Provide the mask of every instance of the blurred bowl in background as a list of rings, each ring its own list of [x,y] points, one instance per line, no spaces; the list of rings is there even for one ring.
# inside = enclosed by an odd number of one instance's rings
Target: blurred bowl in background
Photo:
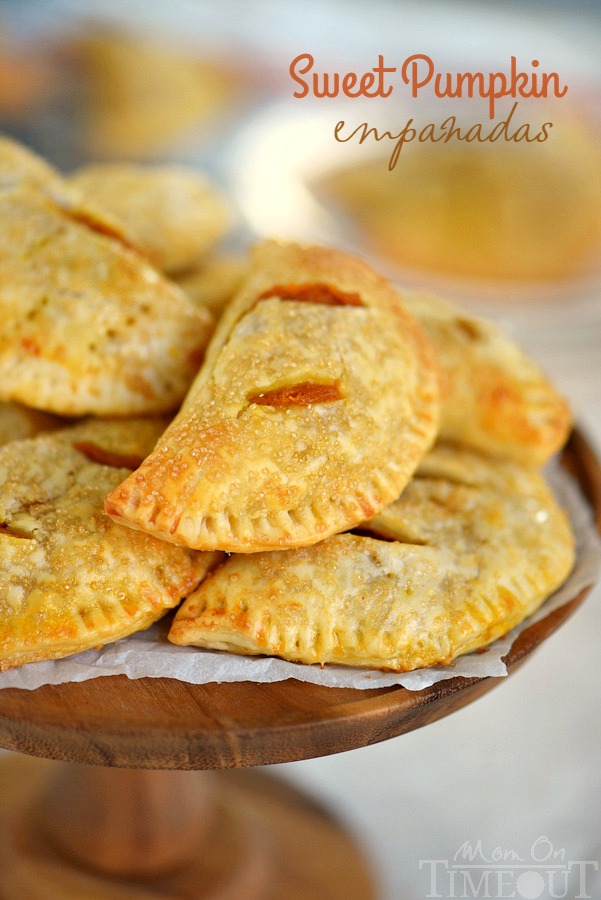
[[[530,113],[539,122],[553,122],[553,129],[545,142],[509,142],[504,139],[489,143],[459,141],[412,143],[403,148],[392,171],[380,148],[372,159],[335,169],[312,185],[317,197],[336,211],[338,217],[350,216],[363,242],[375,252],[407,269],[490,282],[541,284],[596,274],[601,266],[601,139],[584,121],[558,110],[541,109]],[[512,120],[512,131],[519,123]]]

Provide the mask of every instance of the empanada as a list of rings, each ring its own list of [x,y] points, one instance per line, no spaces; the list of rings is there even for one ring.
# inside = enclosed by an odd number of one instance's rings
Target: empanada
[[[153,623],[199,584],[215,556],[176,547],[113,523],[103,512],[103,498],[151,449],[166,423],[161,420],[133,420],[125,421],[92,421],[31,439],[14,442],[0,449],[0,671],[28,662],[56,658],[114,641]]]
[[[251,552],[270,548],[306,545],[359,523],[397,497],[435,437],[438,409],[438,377],[429,345],[388,284],[359,261],[335,251],[269,242],[256,248],[248,277],[221,319],[203,367],[175,420],[141,468],[109,495],[105,508],[115,519],[173,542],[196,548]]]
[[[198,136],[197,131],[227,113],[243,88],[239,73],[231,68],[220,51],[217,60],[208,58],[169,36],[163,31],[160,37],[94,28],[91,33],[78,41],[73,49],[83,65],[82,135],[88,157],[109,159],[156,159],[173,153],[174,144],[181,150],[181,141],[192,131]]]
[[[137,246],[146,253],[153,265],[165,272],[174,273],[195,268],[199,262],[225,233],[230,223],[230,212],[227,204],[207,178],[193,169],[180,166],[137,166],[132,164],[116,163],[91,165],[79,170],[70,177],[69,182],[85,199],[114,216],[120,221]]]
[[[570,526],[538,472],[478,457],[470,451],[436,447],[398,500],[361,528],[371,536],[344,533],[308,548],[231,557],[180,607],[169,634],[171,642],[250,654],[267,654],[305,663],[330,663],[402,671],[448,662],[501,636],[534,611],[567,576],[573,564],[574,550]]]
[[[568,405],[552,386],[537,364],[493,322],[467,315],[449,303],[431,295],[408,292],[402,292],[403,302],[419,322],[433,344],[440,366],[442,377],[440,433],[441,438],[464,444],[488,454],[514,460],[526,465],[539,466],[562,447],[568,435],[571,422]]]
[[[16,400],[35,408],[66,415],[126,415],[173,410],[181,402],[198,368],[213,325],[209,313],[192,303],[179,288],[161,277],[114,229],[112,223],[68,193],[47,192],[22,180],[0,191],[0,314],[3,323],[0,338],[0,400]]]

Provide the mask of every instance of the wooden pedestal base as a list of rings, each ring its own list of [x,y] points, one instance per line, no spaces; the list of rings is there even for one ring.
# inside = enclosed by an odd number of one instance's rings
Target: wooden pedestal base
[[[238,771],[220,773],[107,769],[45,761],[19,756],[0,757],[0,899],[7,900],[173,900],[184,897],[199,900],[301,900],[311,897],[326,897],[330,900],[370,900],[374,895],[366,869],[355,846],[325,812],[296,790],[263,773]]]

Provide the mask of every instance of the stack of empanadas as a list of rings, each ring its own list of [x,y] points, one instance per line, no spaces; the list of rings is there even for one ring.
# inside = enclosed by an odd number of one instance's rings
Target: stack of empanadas
[[[210,314],[156,267],[177,272],[220,269],[210,248],[224,229],[225,213],[210,211],[217,194],[204,193],[210,209],[198,234],[203,199],[194,186],[170,207],[172,173],[148,170],[138,176],[148,188],[144,200],[136,198],[137,173],[106,167],[65,180],[26,152],[8,143],[0,151],[0,193],[4,235],[0,247],[0,309],[7,324],[0,345],[0,499],[0,669],[105,644],[145,627],[182,601],[168,636],[172,642],[313,663],[330,663],[400,670],[445,663],[504,634],[541,604],[571,571],[574,549],[569,525],[537,469],[562,446],[570,425],[568,408],[535,365],[497,329],[428,296],[400,294],[363,263],[335,250],[267,241],[253,249],[249,263],[234,263],[212,309],[221,318],[210,341]],[[173,197],[187,191],[188,175],[177,174]],[[96,416],[68,424],[64,416]],[[111,195],[111,176],[123,187]]]
[[[156,413],[174,414],[196,374],[213,328],[213,316],[158,270],[143,239],[145,232],[129,224],[126,194],[121,205],[103,204],[103,190],[81,192],[69,182],[42,160],[7,138],[0,143],[0,445],[0,670],[31,661],[54,658],[121,638],[155,621],[199,585],[214,556],[176,547],[113,524],[102,509],[106,494],[143,461],[169,421]],[[152,183],[157,210],[154,231],[163,237],[164,259],[176,257],[196,266],[222,231],[227,211],[218,198],[196,175],[155,168],[138,176]],[[200,239],[190,240],[179,226],[181,181],[188,185],[187,211],[215,222]],[[149,220],[148,198],[140,211],[141,224]],[[74,425],[69,419],[86,415],[95,417]],[[169,186],[176,198],[169,202]]]
[[[493,324],[465,316],[443,301],[425,295],[405,294],[401,300],[417,319],[434,350],[440,387],[440,418],[436,445],[424,454],[414,475],[398,498],[360,523],[317,543],[278,537],[280,545],[299,549],[232,556],[218,567],[178,610],[169,637],[175,643],[253,654],[270,654],[305,663],[333,663],[403,671],[448,662],[505,634],[532,612],[564,581],[573,565],[574,549],[570,526],[538,470],[565,442],[570,422],[568,407],[529,358]],[[140,528],[139,511],[149,494],[157,502],[157,483],[148,479],[170,434],[177,445],[177,418],[147,462],[107,499],[109,514],[122,513],[131,524]],[[194,387],[179,415],[179,429],[193,416]],[[195,546],[234,549],[225,542],[214,545],[206,534]],[[265,538],[247,549],[269,551],[275,542]],[[170,473],[162,464],[161,492],[165,497]],[[185,514],[178,510],[175,516],[194,515],[196,507],[187,500]],[[186,467],[184,481],[198,477],[203,465],[192,473]],[[170,539],[176,540],[180,530],[176,522]],[[159,533],[155,523],[143,526],[153,533]],[[136,509],[127,508],[133,492]],[[285,253],[308,252],[286,247]]]

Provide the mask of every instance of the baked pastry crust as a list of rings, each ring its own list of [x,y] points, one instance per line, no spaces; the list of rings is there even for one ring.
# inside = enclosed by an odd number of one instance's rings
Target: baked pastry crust
[[[406,292],[402,294],[403,302],[419,322],[434,347],[442,376],[440,438],[464,444],[491,455],[509,459],[531,466],[541,466],[563,446],[569,434],[571,419],[568,403],[553,387],[535,362],[493,322],[467,315],[448,302],[428,294]]]
[[[438,377],[429,344],[390,286],[359,261],[336,251],[268,242],[256,248],[247,280],[221,319],[202,368],[177,417],[142,467],[109,495],[105,508],[115,519],[168,540],[195,548],[246,552],[309,544],[359,523],[397,497],[435,437],[438,414]]]
[[[123,163],[89,165],[77,171],[69,178],[69,183],[89,202],[108,212],[122,223],[126,232],[157,268],[169,274],[193,269],[225,234],[230,224],[231,217],[228,205],[208,179],[196,170],[179,166],[139,166]]]
[[[0,313],[3,323],[0,339],[0,400],[17,400],[29,406],[64,415],[124,415],[163,412],[176,408],[193,380],[213,328],[210,313],[193,304],[178,287],[165,280],[133,249],[109,217],[81,203],[76,195],[54,189],[50,191],[18,179],[0,192]]]
[[[251,654],[269,654],[304,663],[331,663],[399,671],[449,663],[455,657],[485,645],[506,633],[531,613],[565,580],[573,564],[574,550],[570,527],[539,472],[479,457],[468,450],[436,446],[398,500],[361,528],[369,536],[342,533],[312,547],[246,556],[231,556],[178,610],[168,638],[174,643]]]
[[[152,624],[199,584],[215,557],[179,548],[115,524],[103,512],[103,496],[151,449],[166,423],[162,420],[134,419],[127,421],[92,421],[45,435],[0,447],[0,584],[0,671],[28,662],[61,657],[116,640]]]

